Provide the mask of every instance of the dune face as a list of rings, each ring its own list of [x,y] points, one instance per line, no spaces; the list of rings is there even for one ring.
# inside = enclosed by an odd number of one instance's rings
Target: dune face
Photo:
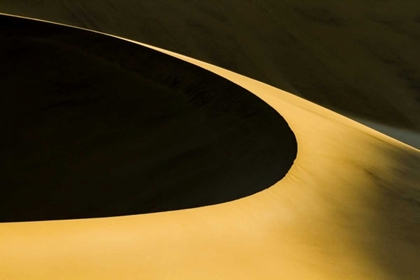
[[[411,146],[415,148],[420,149],[420,133],[406,129],[399,128],[385,125],[362,119],[354,117],[352,119],[367,126],[387,135]]]
[[[297,152],[295,137],[285,121],[276,111],[249,92],[227,80],[193,65],[144,47],[107,36],[55,25],[2,16],[0,20],[0,83],[2,88],[0,139],[2,173],[0,177],[0,222],[86,218],[146,213],[195,207],[224,202],[250,195],[270,187],[284,176],[292,164]]]
[[[226,1],[212,0],[195,1],[175,0],[93,0],[85,1],[53,0],[31,1],[1,0],[0,11],[49,20],[100,31],[151,44],[211,63],[270,84],[342,113],[394,126],[420,131],[420,44],[420,1],[410,0],[390,1],[367,0],[321,1],[293,0]]]
[[[159,62],[158,53],[171,56],[174,60],[162,60],[167,64],[179,62],[177,75],[189,75],[190,67],[200,67],[200,78],[213,73],[225,79],[214,79],[209,86],[205,80],[199,86],[207,85],[211,88],[220,85],[214,81],[229,81],[241,86],[235,100],[237,105],[245,101],[253,94],[270,106],[286,120],[296,138],[299,148],[293,164],[285,176],[271,187],[247,197],[221,204],[183,210],[108,218],[14,223],[0,223],[0,279],[230,279],[342,279],[346,280],[397,279],[420,279],[420,245],[420,151],[310,102],[268,85],[210,64],[156,47],[131,41],[132,47],[140,52],[150,50],[155,62]],[[106,73],[110,63],[101,43],[101,48],[90,49],[83,43],[91,35],[74,31],[89,36],[76,45],[91,55],[81,60],[92,62],[95,54],[101,54],[97,59],[108,63],[101,63],[99,68]],[[66,46],[67,54],[78,62],[73,52],[72,37],[66,32],[67,41],[60,40],[60,51]],[[57,34],[49,36],[47,42],[57,41],[64,28],[42,25],[48,30],[61,30]],[[150,62],[147,69],[158,69],[160,85],[167,83],[173,84],[173,79],[162,81],[162,69]],[[59,106],[48,107],[47,111],[62,107],[76,106],[75,102],[58,102]],[[39,33],[32,33],[14,39],[28,43],[31,36],[42,37]],[[249,188],[248,182],[240,182],[234,190]],[[136,75],[135,83],[117,96],[130,91],[141,79]],[[28,26],[26,21],[16,20],[15,27]],[[62,123],[65,109],[54,117]],[[151,84],[157,81],[151,74],[145,73]],[[271,124],[259,122],[253,131]],[[243,127],[241,122],[237,122],[227,130]],[[123,65],[120,70],[112,73],[112,78],[122,71],[127,79]],[[283,149],[279,143],[270,154]],[[45,99],[33,99],[32,107]],[[93,70],[85,65],[84,76]],[[174,93],[165,87],[165,97]],[[245,118],[244,123],[253,123],[254,118]],[[201,91],[196,97],[203,95],[208,98],[207,91]],[[97,34],[96,43],[106,39]],[[5,50],[13,37],[9,33]],[[284,126],[270,127],[284,132]],[[122,99],[112,104],[117,109]],[[30,117],[33,122],[40,123],[38,118]],[[10,119],[15,115],[6,110]],[[188,90],[178,92],[188,96]],[[204,106],[206,112],[214,106]],[[275,120],[284,122],[277,114]],[[252,139],[257,140],[260,135],[255,134]],[[157,88],[150,85],[148,92]],[[39,24],[30,22],[30,28]],[[258,109],[261,103],[252,103]],[[243,112],[235,107],[236,114]],[[115,36],[109,43],[116,42]],[[192,85],[198,80],[191,79]]]

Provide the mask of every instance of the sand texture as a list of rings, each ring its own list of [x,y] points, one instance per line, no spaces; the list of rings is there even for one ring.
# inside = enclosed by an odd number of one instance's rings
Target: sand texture
[[[90,191],[88,183],[98,176],[109,176],[107,181],[97,180],[99,188],[113,179],[112,174],[142,173],[142,169],[121,157],[132,155],[126,146],[145,148],[141,136],[136,127],[145,128],[137,123],[167,121],[148,107],[152,105],[168,110],[169,123],[150,139],[153,153],[147,163],[152,163],[161,150],[156,139],[173,137],[172,124],[185,125],[182,136],[196,140],[184,147],[173,147],[174,151],[184,151],[194,144],[208,143],[206,133],[192,134],[195,121],[208,121],[214,136],[208,145],[230,140],[231,161],[239,159],[243,162],[229,170],[224,156],[209,158],[199,173],[194,164],[201,161],[201,153],[192,157],[191,168],[183,157],[168,158],[171,168],[165,169],[158,163],[167,176],[183,176],[177,168],[182,165],[198,176],[198,181],[191,181],[191,187],[200,192],[204,178],[216,189],[215,196],[226,197],[227,191],[220,184],[231,183],[230,193],[240,196],[252,186],[252,195],[220,204],[174,211],[117,217],[0,224],[0,279],[367,279],[420,279],[420,151],[327,109],[264,83],[195,59],[155,47],[118,38],[16,19],[2,19],[16,22],[14,28],[42,27],[37,34],[33,29],[27,36],[19,37],[15,31],[5,37],[21,43],[25,56],[43,64],[39,56],[31,56],[32,51],[64,52],[73,58],[69,63],[85,63],[79,74],[89,78],[87,84],[71,83],[63,87],[73,92],[45,89],[46,83],[36,92],[39,79],[15,84],[24,98],[14,98],[11,92],[2,93],[2,98],[15,108],[4,108],[4,114],[14,125],[3,121],[2,129],[22,128],[21,132],[16,134],[9,132],[2,141],[10,147],[2,153],[14,153],[13,145],[19,145],[18,136],[34,140],[24,156],[5,158],[10,161],[4,168],[15,181],[30,180],[28,176],[12,177],[19,172],[27,172],[36,167],[24,165],[37,160],[56,171],[57,179],[68,167],[51,165],[61,157],[72,163],[72,172],[80,171],[80,190]],[[121,64],[119,47],[107,53],[107,47],[125,45],[145,60],[129,60]],[[168,177],[160,190],[164,201],[167,190],[171,190],[180,200],[187,193]],[[11,83],[15,76],[33,68],[25,60],[9,66],[20,67],[2,78]],[[275,174],[265,178],[264,167],[257,163],[258,149],[263,149],[260,154]],[[66,30],[82,40],[71,46],[72,36],[65,36],[66,44],[53,44]],[[53,74],[48,65],[60,66],[62,56],[57,55],[37,77]],[[204,90],[189,99],[188,81]],[[88,154],[86,143],[102,143],[99,150]],[[16,208],[31,201],[22,195],[14,198]],[[217,98],[226,98],[232,102],[232,107],[218,106]],[[115,145],[118,152],[108,161],[99,155],[102,148],[106,156],[111,155]],[[119,88],[117,81],[131,86],[117,93],[109,88]],[[89,48],[88,38],[94,38],[102,48]],[[129,204],[140,196],[137,192],[122,203]],[[100,172],[95,165],[119,167]],[[45,31],[60,30],[55,35],[48,33],[48,39],[41,39]],[[56,129],[66,123],[74,133]],[[173,75],[188,78],[185,82],[174,82]],[[40,183],[52,180],[47,172],[44,179],[35,177]],[[134,109],[144,101],[149,105],[141,111]],[[138,76],[136,70],[144,67],[150,71]],[[75,146],[67,147],[63,138],[68,138]],[[244,149],[237,149],[241,140],[248,144]],[[244,132],[236,139],[231,137],[237,130]],[[92,200],[101,200],[101,192],[96,192]],[[132,135],[127,141],[119,142],[121,136]],[[52,80],[64,83],[63,74]],[[5,43],[0,46],[10,52],[11,46]],[[105,78],[96,84],[95,74]],[[229,115],[234,119],[233,123],[225,122]],[[66,154],[69,147],[78,152]],[[135,153],[131,160],[138,160],[140,155]],[[37,153],[41,148],[52,153]],[[91,116],[80,121],[77,116]],[[95,127],[106,122],[104,129]],[[215,172],[209,176],[207,167]],[[51,143],[36,140],[51,139]],[[124,162],[131,167],[125,171]],[[161,177],[152,172],[154,179]],[[99,131],[92,132],[90,125]],[[279,163],[283,168],[276,172]],[[278,181],[267,187],[277,177]],[[91,84],[94,88],[84,91]],[[170,71],[174,66],[178,73]]]

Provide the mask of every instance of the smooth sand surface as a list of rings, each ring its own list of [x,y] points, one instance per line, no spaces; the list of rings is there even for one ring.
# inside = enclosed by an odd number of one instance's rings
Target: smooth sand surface
[[[46,0],[1,0],[0,12],[45,19],[108,33],[157,46],[225,68],[275,86],[337,111],[369,120],[420,132],[420,1],[413,0],[317,0],[258,0],[236,1],[207,0]]]
[[[353,117],[352,119],[358,121],[358,122],[374,129],[380,132],[390,136],[393,138],[397,139],[415,148],[420,149],[420,133],[413,131],[401,128],[391,126],[382,124],[367,120],[358,118],[357,117]]]
[[[0,222],[48,220],[102,217],[146,213],[189,208],[224,202],[250,195],[269,187],[281,179],[291,167],[297,151],[296,139],[284,119],[274,110],[254,95],[233,83],[201,68],[141,46],[99,34],[50,24],[0,16],[0,81],[2,88],[0,108],[0,163],[2,167],[0,179]]]
[[[299,150],[295,162],[285,177],[270,188],[251,196],[223,204],[193,209],[125,217],[46,222],[8,223],[0,225],[0,275],[2,279],[418,279],[420,275],[420,172],[420,151],[312,103],[260,82],[197,60],[149,46],[151,48],[196,65],[228,79],[259,97],[283,116],[296,136]]]

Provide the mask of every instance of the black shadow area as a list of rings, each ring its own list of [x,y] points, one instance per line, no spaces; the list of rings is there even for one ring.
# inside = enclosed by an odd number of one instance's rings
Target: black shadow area
[[[0,16],[0,168],[0,222],[102,217],[155,212],[196,207],[230,201],[256,193],[271,186],[286,174],[296,157],[297,147],[294,135],[283,118],[269,106],[249,92],[227,80],[193,65],[141,46],[111,37],[77,29],[12,17]]]

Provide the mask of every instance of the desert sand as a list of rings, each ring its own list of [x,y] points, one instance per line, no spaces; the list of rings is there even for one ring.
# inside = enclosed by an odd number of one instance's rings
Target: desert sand
[[[4,94],[0,106],[1,115],[0,126],[1,173],[0,222],[51,220],[100,217],[147,213],[188,208],[225,202],[253,194],[269,187],[281,179],[291,167],[297,151],[296,139],[285,121],[277,112],[254,95],[231,82],[201,68],[138,45],[93,33],[59,26],[7,17],[0,17],[0,38],[1,82]],[[237,185],[244,185],[239,191]]]
[[[267,189],[247,197],[221,204],[191,209],[133,216],[75,220],[0,224],[0,277],[6,279],[309,279],[418,279],[420,272],[420,199],[419,195],[420,169],[420,154],[418,150],[315,104],[263,83],[207,63],[165,50],[131,41],[138,44],[198,66],[225,78],[252,93],[269,105],[282,116],[295,135],[298,147],[296,159],[285,177]]]
[[[315,1],[301,0],[265,0],[233,1],[209,0],[87,0],[1,0],[0,12],[8,13],[54,21],[99,31],[143,42],[195,58],[222,67],[280,88],[338,112],[376,122],[420,132],[420,51],[420,1],[410,0],[344,0],[340,1],[324,0]]]

